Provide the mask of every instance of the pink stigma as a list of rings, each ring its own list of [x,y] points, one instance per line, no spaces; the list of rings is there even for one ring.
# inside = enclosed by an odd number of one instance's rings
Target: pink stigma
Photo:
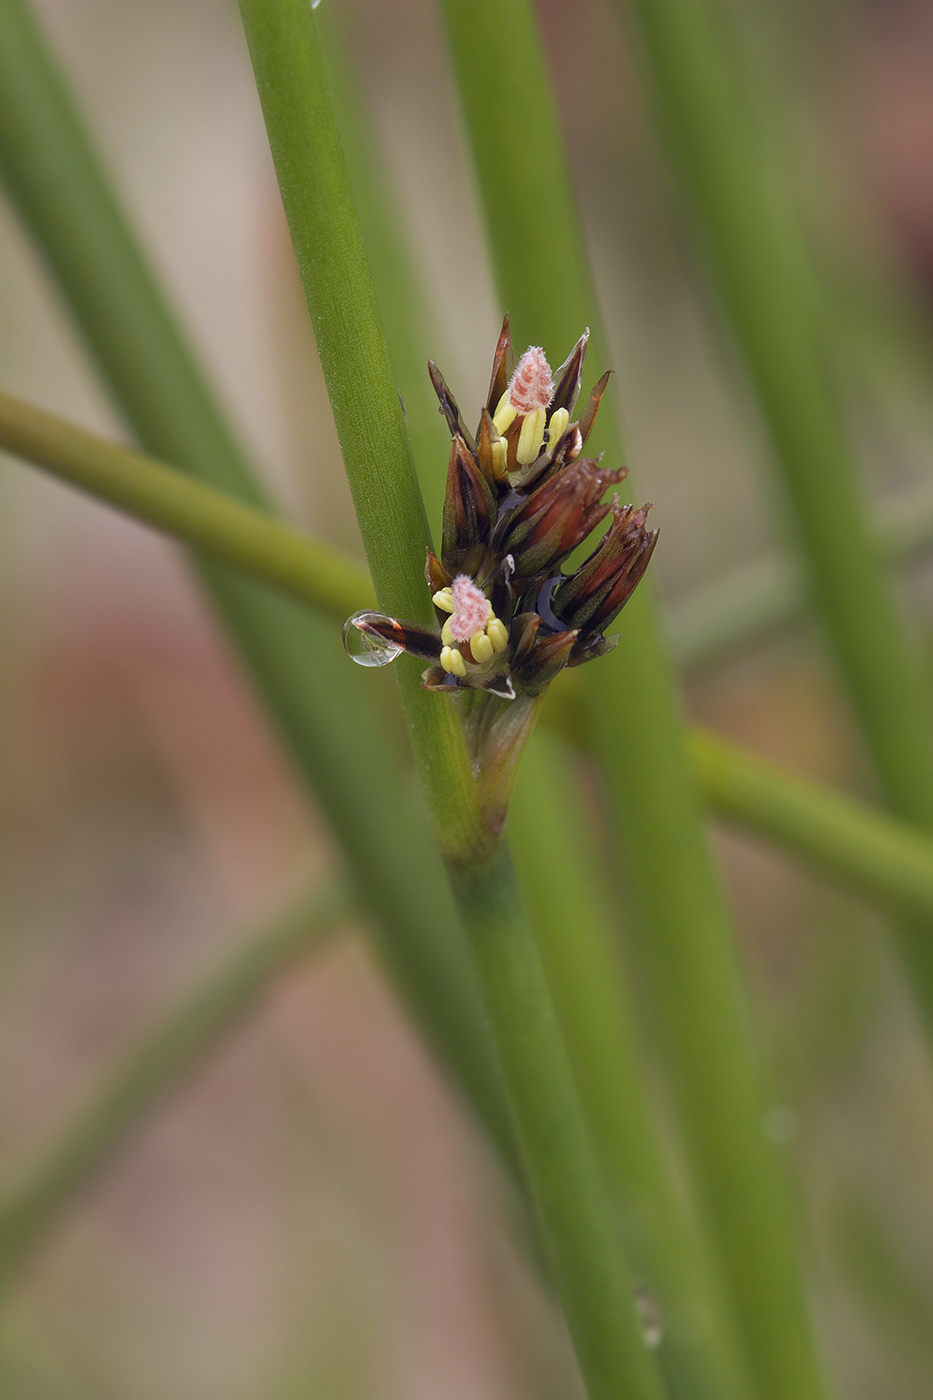
[[[456,641],[461,642],[467,641],[478,631],[482,630],[491,615],[491,605],[484,594],[466,574],[460,574],[453,580],[452,589],[454,608],[449,621],[450,632]]]
[[[530,347],[518,361],[508,387],[509,403],[519,414],[526,415],[537,409],[547,408],[554,393],[554,386],[549,365],[540,347]]]

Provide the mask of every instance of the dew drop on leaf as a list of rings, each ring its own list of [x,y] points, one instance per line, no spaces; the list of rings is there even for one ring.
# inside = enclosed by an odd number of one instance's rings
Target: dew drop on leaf
[[[403,649],[400,645],[366,629],[366,623],[371,622],[385,623],[392,620],[380,613],[364,610],[353,615],[346,621],[343,631],[343,641],[346,652],[355,663],[367,667],[381,667],[389,664],[398,656]]]

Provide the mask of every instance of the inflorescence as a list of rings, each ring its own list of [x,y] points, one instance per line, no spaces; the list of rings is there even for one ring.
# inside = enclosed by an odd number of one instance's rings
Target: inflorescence
[[[507,700],[540,694],[563,667],[580,665],[611,650],[619,639],[603,633],[627,601],[647,567],[659,533],[645,529],[648,504],[638,509],[602,500],[605,490],[623,481],[626,469],[609,470],[582,454],[610,374],[599,379],[578,418],[573,419],[589,333],[585,333],[553,377],[542,349],[530,347],[515,364],[507,316],[496,347],[489,393],[475,435],[471,434],[439,370],[429,361],[429,372],[453,439],[447,479],[440,558],[428,551],[426,573],[439,625],[433,630],[368,610],[350,617],[344,630],[349,652],[367,665],[390,661],[402,650],[432,663],[422,677],[425,688],[452,694],[465,689],[486,691]],[[609,516],[610,525],[589,557],[570,574],[562,569],[570,554]]]

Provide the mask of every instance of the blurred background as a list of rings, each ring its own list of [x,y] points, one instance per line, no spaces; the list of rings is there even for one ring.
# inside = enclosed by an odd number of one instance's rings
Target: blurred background
[[[358,931],[348,924],[327,948],[279,979],[260,1005],[134,1133],[54,1230],[9,1297],[0,1326],[2,1393],[28,1400],[281,1400],[322,1394],[337,1400],[529,1400],[575,1393],[563,1336],[511,1231],[507,1198],[492,1161],[423,1053]],[[327,832],[296,786],[179,553],[150,533],[4,460],[0,693],[2,860],[2,1172],[11,1180],[53,1137],[142,1029],[252,929],[333,864]],[[36,0],[35,7],[76,89],[126,205],[247,446],[292,518],[363,558],[233,0]],[[843,1400],[924,1400],[933,1364],[933,1119],[929,1064],[875,915],[752,839],[716,830],[779,1094],[767,1126],[795,1157],[813,1250],[814,1288],[827,1354]],[[634,44],[612,0],[539,3],[624,406],[634,497],[653,500],[662,535],[654,569],[673,620],[708,585],[784,546],[782,514],[764,485],[762,436],[692,246],[640,92]],[[933,417],[933,13],[923,0],[832,0],[779,6],[758,0],[743,7],[751,40],[766,53],[797,187],[838,319],[838,375],[872,492],[905,508],[929,486]],[[432,337],[418,351],[438,361],[469,419],[484,393],[501,313],[491,290],[438,19],[429,0],[327,0],[366,105],[343,99],[414,255],[404,293],[424,307]],[[813,629],[805,620],[685,672],[684,704],[695,717],[796,769],[861,790],[859,752]],[[0,208],[0,386],[94,429],[125,437],[21,231]],[[441,422],[436,439],[414,443],[435,523],[447,459]],[[921,557],[900,573],[906,606],[930,619],[933,576]]]

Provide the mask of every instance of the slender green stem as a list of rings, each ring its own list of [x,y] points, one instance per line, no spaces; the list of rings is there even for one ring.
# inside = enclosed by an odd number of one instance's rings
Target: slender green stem
[[[929,920],[933,912],[933,843],[926,835],[866,804],[807,779],[791,776],[703,730],[693,729],[690,738],[690,751],[704,796],[715,811],[801,855],[821,873],[835,876],[844,886],[894,912]]]
[[[203,485],[150,458],[109,441],[10,396],[0,393],[0,447],[34,462],[53,475],[237,569],[262,580],[323,611],[343,617],[355,609],[375,606],[375,594],[367,575],[338,550],[252,506],[245,505],[228,493]]]
[[[380,604],[390,614],[433,625],[434,614],[424,576],[425,552],[431,542],[379,316],[333,112],[316,20],[307,23],[303,0],[265,4],[244,0],[241,9],[271,148],[366,552]],[[436,833],[443,851],[459,851],[484,839],[472,776],[455,710],[423,691],[411,667],[398,670],[415,755]]]
[[[698,794],[668,767],[656,767],[648,784],[642,775],[644,728],[636,738],[619,726],[610,703],[626,680],[625,656],[617,653],[603,664],[591,683],[597,702],[588,706],[595,752],[604,761],[623,832],[629,888],[636,913],[650,933],[637,942],[638,967],[652,996],[651,1013],[662,1049],[698,1196],[724,1262],[723,1287],[728,1292],[738,1340],[759,1395],[821,1395],[797,1273],[796,1239],[786,1184],[775,1153],[760,1129],[764,1108],[750,1023],[741,1012],[741,991],[734,947],[720,935],[728,917],[718,889],[709,878],[706,851],[691,834],[701,819]],[[675,860],[669,847],[649,838],[659,828],[681,845]],[[777,1322],[769,1312],[782,1299],[784,1311]],[[650,678],[641,673],[639,683],[647,689]],[[659,704],[658,728],[666,718]]]
[[[722,1356],[722,1333],[714,1324],[716,1302],[681,1198],[674,1188],[639,1043],[636,1017],[582,803],[579,798],[569,749],[539,732],[522,767],[509,819],[510,838],[541,950],[549,984],[595,1144],[619,1214],[628,1253],[637,1276],[658,1306],[664,1331],[655,1355],[671,1399],[740,1394],[742,1389],[731,1373],[731,1359]]]
[[[379,916],[374,924],[387,962],[425,1029],[505,1149],[509,1140],[472,977],[442,867],[387,730],[356,668],[349,666],[332,629],[313,613],[206,562],[201,573],[307,789],[319,800],[351,864],[360,895]],[[17,210],[44,257],[97,363],[101,375],[147,452],[260,506],[266,500],[199,370],[178,324],[134,239],[66,84],[23,0],[0,0],[0,171]]]
[[[577,1130],[579,1108],[549,996],[509,854],[502,844],[486,862],[469,864],[453,877],[455,893],[472,948],[495,1037],[530,1188],[588,1391],[593,1400],[659,1396],[658,1382],[637,1323],[632,1282],[612,1241],[612,1216],[585,1133]]]
[[[426,369],[426,346],[432,358],[440,360],[440,346],[449,343],[420,274],[417,252],[406,238],[401,195],[391,181],[382,150],[382,134],[373,121],[371,89],[355,71],[354,50],[349,31],[353,18],[344,6],[327,5],[318,17],[340,134],[392,364],[404,406],[406,428],[425,501],[428,522],[441,520],[450,443],[448,430]]]
[[[811,259],[755,95],[769,85],[753,82],[728,5],[720,0],[635,0],[632,10],[641,28],[648,77],[659,115],[725,311],[740,348],[769,433],[806,558],[813,599],[887,798],[899,815],[933,828],[933,728],[917,659],[875,548],[869,509],[862,498],[857,471],[825,362],[833,334],[820,324],[821,298],[814,292]],[[905,928],[902,943],[916,989],[933,1023],[933,966],[923,930]]]
[[[308,899],[237,949],[130,1049],[122,1053],[117,1067],[75,1118],[74,1122],[0,1197],[0,1288],[8,1284],[14,1273],[42,1242],[48,1230],[88,1180],[164,1096],[247,1012],[278,973],[300,956],[320,946],[348,913],[349,901],[343,892],[331,891]]]
[[[824,1391],[802,1288],[788,1193],[776,1156],[761,1134],[762,1104],[758,1059],[745,1018],[730,921],[707,847],[670,675],[649,590],[642,587],[625,609],[619,651],[586,669],[593,735],[604,760],[624,843],[628,882],[638,913],[639,949],[695,1190],[757,1397],[817,1399]],[[571,343],[584,323],[595,331],[592,353],[598,354],[601,337],[555,106],[529,0],[441,0],[486,216],[500,296],[524,334],[554,351]],[[548,218],[532,218],[544,199]],[[608,448],[611,460],[620,456],[617,440]]]

